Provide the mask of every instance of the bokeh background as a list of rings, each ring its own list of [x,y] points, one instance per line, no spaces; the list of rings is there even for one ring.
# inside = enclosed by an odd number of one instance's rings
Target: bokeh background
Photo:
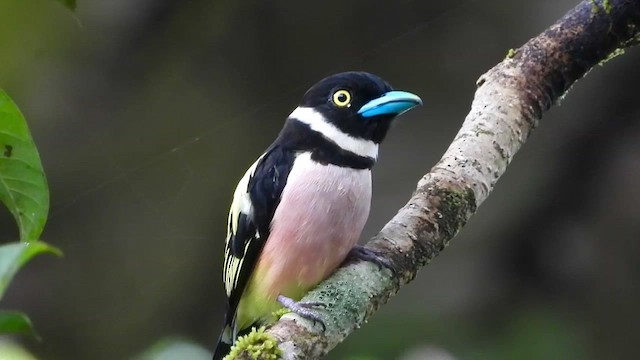
[[[419,178],[439,159],[467,113],[478,76],[505,57],[508,48],[517,47],[549,25],[576,4],[577,0],[336,1],[80,0],[74,15],[52,0],[0,0],[0,84],[23,110],[38,145],[51,187],[52,209],[43,239],[63,249],[64,258],[40,257],[20,272],[0,307],[25,310],[44,340],[12,339],[40,359],[132,359],[167,337],[178,337],[211,349],[216,339],[223,314],[221,271],[226,214],[234,186],[249,165],[273,139],[306,88],[329,73],[355,69],[378,73],[397,87],[420,94],[426,105],[401,117],[385,143],[375,170],[373,210],[363,238],[373,235],[407,200]],[[545,117],[487,201],[450,246],[364,326],[331,353],[329,359],[629,359],[637,356],[640,337],[640,181],[640,97],[640,49],[633,49],[591,72]],[[7,210],[0,210],[0,240],[17,239],[17,230]],[[173,358],[198,358],[184,353]]]

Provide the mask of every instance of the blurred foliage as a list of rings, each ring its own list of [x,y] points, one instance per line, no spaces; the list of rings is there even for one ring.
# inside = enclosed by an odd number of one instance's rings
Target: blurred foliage
[[[34,329],[32,324],[30,320],[26,314],[20,312],[12,311],[0,311],[0,333],[9,334],[16,334],[34,336],[32,337],[38,338],[38,336]]]
[[[61,256],[61,251],[41,241],[32,241],[28,242],[20,242],[7,244],[0,246],[0,300],[17,271],[36,255],[44,253],[50,253]]]
[[[213,354],[201,346],[187,340],[179,338],[167,338],[160,341],[142,354],[136,357],[135,360],[176,360],[180,359],[199,360],[210,360]]]
[[[12,342],[6,340],[0,339],[0,359],[5,360],[36,360],[38,359],[19,345]]]
[[[76,0],[55,0],[57,1],[64,5],[66,7],[71,10],[75,10],[76,6]]]

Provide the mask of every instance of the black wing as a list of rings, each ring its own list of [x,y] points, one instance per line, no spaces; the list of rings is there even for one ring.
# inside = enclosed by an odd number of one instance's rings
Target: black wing
[[[274,144],[249,168],[235,190],[234,197],[229,214],[228,227],[223,275],[228,301],[227,324],[233,321],[238,304],[265,242],[269,236],[270,224],[278,204],[295,157],[293,152]]]

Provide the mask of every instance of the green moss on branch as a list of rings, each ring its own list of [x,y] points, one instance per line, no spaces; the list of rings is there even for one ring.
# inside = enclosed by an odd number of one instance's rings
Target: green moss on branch
[[[282,352],[278,346],[277,340],[265,331],[265,327],[258,328],[260,329],[253,328],[249,334],[239,337],[228,355],[224,357],[224,360],[237,360],[241,359],[262,360],[277,360],[282,356]]]

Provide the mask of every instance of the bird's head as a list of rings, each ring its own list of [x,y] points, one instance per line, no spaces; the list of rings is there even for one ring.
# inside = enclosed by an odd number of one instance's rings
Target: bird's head
[[[329,76],[321,80],[310,88],[303,97],[299,108],[311,109],[323,116],[325,120],[335,126],[343,132],[353,137],[372,141],[378,145],[383,140],[393,119],[399,115],[422,103],[421,99],[412,93],[394,90],[386,81],[375,75],[364,72],[345,72]]]

